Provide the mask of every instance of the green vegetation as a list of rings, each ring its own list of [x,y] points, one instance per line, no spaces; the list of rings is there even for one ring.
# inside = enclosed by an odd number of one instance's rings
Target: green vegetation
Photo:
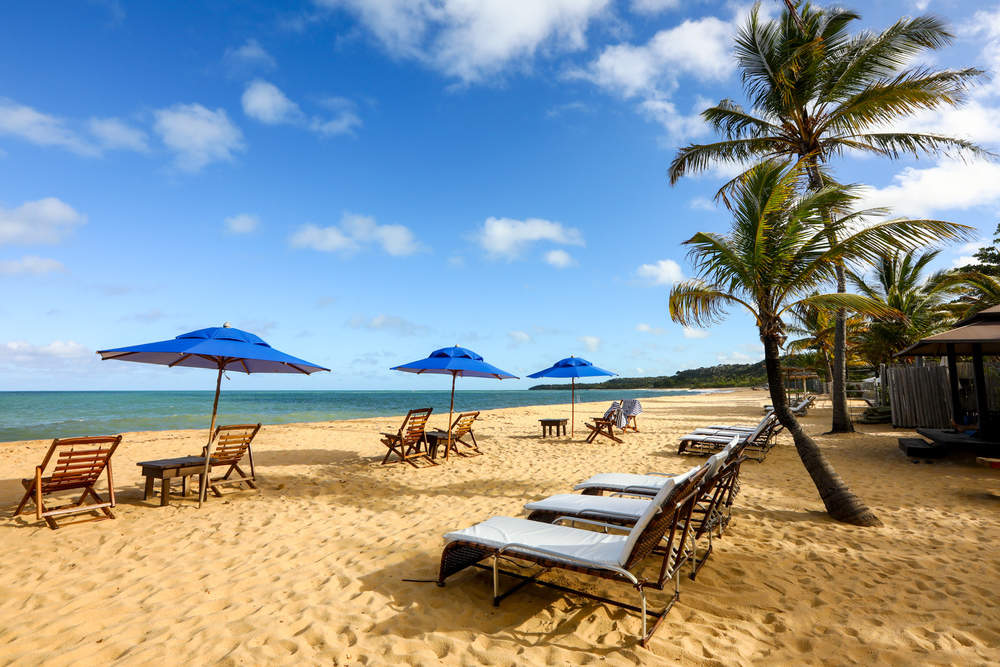
[[[577,390],[592,389],[655,389],[688,388],[745,387],[766,384],[766,375],[764,361],[751,364],[726,364],[679,371],[671,376],[640,377],[632,378],[616,378],[603,382],[591,384],[577,384]],[[568,386],[564,383],[532,386],[531,390],[565,390]]]

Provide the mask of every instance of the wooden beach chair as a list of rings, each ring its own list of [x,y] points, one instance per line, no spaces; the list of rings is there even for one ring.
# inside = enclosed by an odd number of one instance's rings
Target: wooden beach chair
[[[627,431],[638,432],[639,430],[637,424],[637,416],[642,413],[642,409],[640,401],[636,399],[625,399],[619,402],[625,421],[625,425],[622,431],[629,432]]]
[[[602,417],[595,417],[591,419],[592,423],[587,423],[583,424],[591,431],[585,441],[591,443],[595,441],[598,436],[603,436],[619,444],[624,441],[616,435],[614,430],[617,425],[622,424],[628,424],[622,412],[621,402],[615,400]]]
[[[215,448],[211,455],[210,464],[213,469],[225,468],[225,474],[213,478],[210,474],[207,482],[206,497],[208,488],[217,496],[221,496],[220,487],[236,484],[245,484],[252,489],[257,489],[251,444],[261,427],[261,423],[253,424],[226,425],[217,427],[213,437]],[[240,465],[245,456],[248,460],[250,475],[246,474]],[[206,456],[206,449],[203,449],[202,456]],[[238,477],[231,477],[235,471]]]
[[[446,458],[450,451],[457,455],[466,457],[477,456],[482,454],[478,447],[472,427],[481,412],[462,413],[457,416],[450,429],[451,439],[445,450]],[[459,444],[463,446],[464,450],[458,448]]]
[[[117,436],[82,437],[54,439],[41,464],[35,467],[34,478],[21,480],[26,492],[13,515],[17,516],[21,513],[29,499],[34,501],[37,520],[44,520],[51,529],[59,528],[55,518],[90,512],[102,512],[90,520],[115,519],[111,509],[116,505],[110,459],[122,440],[122,435]],[[76,503],[52,508],[45,505],[46,497],[62,491],[82,491]],[[107,502],[96,492],[95,485],[106,470],[109,496]],[[46,469],[52,463],[49,476],[45,476]],[[88,497],[96,502],[85,504]]]
[[[598,529],[587,530],[561,525],[559,519],[552,524],[511,517],[494,517],[467,529],[446,534],[437,583],[443,587],[448,577],[470,566],[492,570],[494,606],[527,583],[534,583],[640,613],[642,622],[640,642],[644,647],[680,595],[679,578],[681,569],[691,556],[687,527],[702,474],[697,474],[680,483],[665,485],[647,505],[646,509],[632,527],[581,519],[574,520]],[[550,569],[560,569],[631,584],[640,595],[640,607],[538,579]],[[663,590],[672,577],[674,581],[673,595],[661,610],[648,610],[647,590]],[[499,569],[500,558],[525,561],[540,566],[542,570],[530,576]],[[643,566],[643,561],[655,550],[663,554],[658,567],[651,572]],[[498,587],[501,574],[521,581],[503,594]],[[492,559],[490,567],[479,563],[486,558]],[[647,616],[654,618],[652,629],[647,626]]]
[[[394,453],[399,460],[419,468],[416,462],[421,460],[430,465],[437,465],[430,455],[425,429],[433,408],[411,409],[405,417],[398,432],[394,434],[383,432],[381,442],[387,447],[388,451],[382,461],[383,465],[389,463]]]

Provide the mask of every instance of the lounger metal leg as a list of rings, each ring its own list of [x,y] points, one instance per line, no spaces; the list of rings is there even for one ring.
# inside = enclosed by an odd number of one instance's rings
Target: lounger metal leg
[[[499,589],[498,559],[496,553],[492,557],[492,567],[493,589],[493,606],[498,607],[500,602]]]
[[[647,637],[647,602],[644,589],[640,585],[639,590],[641,601],[642,629],[642,642],[645,642]]]

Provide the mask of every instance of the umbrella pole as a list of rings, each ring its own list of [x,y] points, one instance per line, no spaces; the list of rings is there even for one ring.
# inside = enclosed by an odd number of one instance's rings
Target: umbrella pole
[[[200,508],[206,496],[210,465],[211,447],[215,425],[221,385],[221,381],[224,369],[224,365],[220,362],[218,374],[209,433],[208,443],[205,448],[204,455],[205,460],[203,473],[200,479],[199,488],[199,498],[198,507]]]
[[[455,384],[457,372],[452,372],[453,380],[452,378],[451,396],[449,412],[448,429],[448,438],[445,453],[445,460],[448,458],[452,444],[451,440],[452,432],[452,419],[454,404],[454,398]]]
[[[571,378],[571,439],[575,433],[575,378]]]

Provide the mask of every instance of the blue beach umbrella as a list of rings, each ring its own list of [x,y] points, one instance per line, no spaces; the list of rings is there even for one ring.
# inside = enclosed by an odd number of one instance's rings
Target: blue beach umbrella
[[[448,423],[450,444],[451,427],[454,404],[455,381],[458,376],[503,379],[518,379],[516,376],[485,362],[482,356],[470,350],[457,346],[439,349],[432,352],[427,358],[390,368],[393,370],[418,374],[448,374],[452,376],[451,398]],[[444,456],[448,457],[449,444]]]
[[[247,373],[292,373],[307,374],[328,369],[276,350],[256,335],[233,327],[227,323],[220,327],[205,328],[180,335],[173,339],[113,349],[97,351],[102,360],[117,360],[165,365],[170,367],[181,366],[216,369],[218,373],[210,427],[206,461],[206,475],[201,479],[206,480],[212,437],[215,427],[223,371],[231,371]],[[199,498],[199,507],[203,500],[205,489],[203,483]]]
[[[612,376],[617,375],[616,373],[597,367],[587,360],[572,356],[557,362],[550,367],[527,376],[531,378],[549,377],[554,378],[571,378],[571,438],[574,433],[575,409],[575,379],[581,377]]]

